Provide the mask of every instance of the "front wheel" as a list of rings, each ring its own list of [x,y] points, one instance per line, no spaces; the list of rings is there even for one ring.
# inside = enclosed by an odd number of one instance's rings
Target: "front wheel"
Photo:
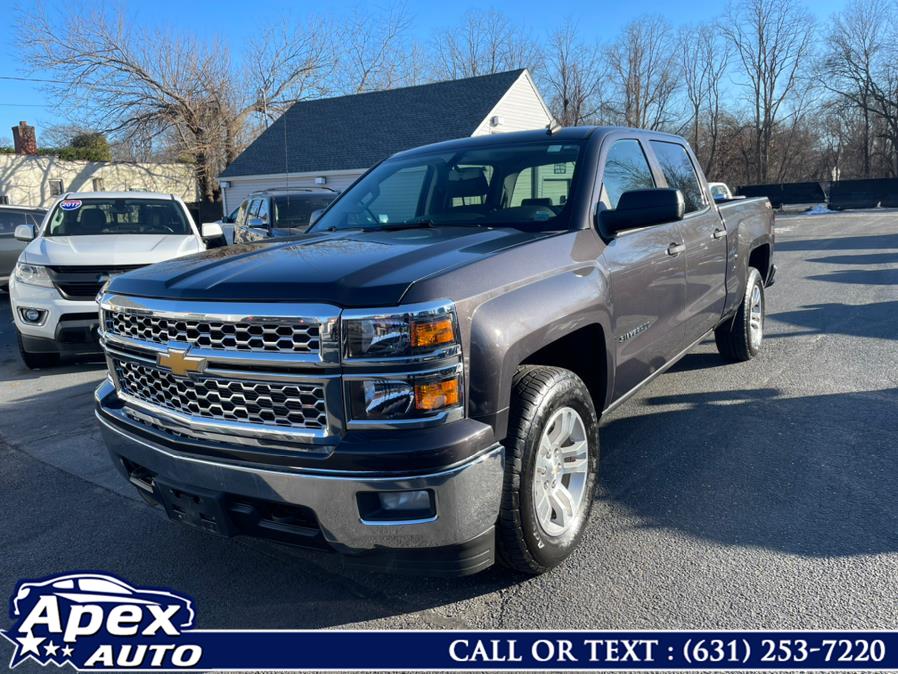
[[[587,386],[573,373],[560,367],[524,366],[517,371],[513,384],[511,415],[506,450],[506,473],[497,537],[497,550],[500,561],[512,569],[529,574],[543,573],[562,562],[576,548],[589,515],[594,497],[599,448],[598,441],[598,420]]]
[[[717,327],[715,331],[715,339],[719,352],[727,359],[737,361],[749,361],[759,353],[763,338],[765,311],[764,281],[760,273],[756,268],[749,268],[745,294],[741,304],[734,317]]]

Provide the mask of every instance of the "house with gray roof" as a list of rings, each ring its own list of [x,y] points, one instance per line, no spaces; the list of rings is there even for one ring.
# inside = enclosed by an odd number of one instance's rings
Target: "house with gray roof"
[[[418,146],[457,138],[546,127],[553,119],[528,70],[521,69],[490,75],[332,98],[296,102],[219,175],[225,214],[235,210],[251,192],[263,189],[323,185],[339,190],[345,189],[367,169],[396,152]]]

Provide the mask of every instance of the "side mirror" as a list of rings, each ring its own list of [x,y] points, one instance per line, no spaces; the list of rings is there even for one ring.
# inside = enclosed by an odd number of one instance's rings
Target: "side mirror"
[[[26,242],[32,241],[36,236],[36,231],[34,225],[22,224],[16,227],[14,231],[14,238],[19,241]]]
[[[256,228],[267,229],[268,227],[267,223],[258,217],[250,217],[247,221],[247,226],[251,228]]]
[[[601,212],[600,216],[603,227],[610,233],[681,220],[685,213],[685,204],[682,193],[678,189],[664,188],[633,190],[622,194],[615,209]]]
[[[213,239],[220,237],[223,237],[224,233],[220,224],[216,222],[211,223],[204,223],[201,228],[201,237],[206,240]]]
[[[313,211],[310,215],[310,221],[309,226],[313,225],[319,220],[325,209],[321,208],[322,209],[317,209]]]

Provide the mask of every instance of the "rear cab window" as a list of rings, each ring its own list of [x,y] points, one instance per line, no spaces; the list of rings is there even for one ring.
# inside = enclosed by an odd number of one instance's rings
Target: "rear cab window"
[[[686,149],[683,145],[673,142],[651,140],[650,143],[660,166],[668,187],[680,190],[683,195],[685,203],[685,210],[687,214],[704,209],[707,203],[693,163]]]

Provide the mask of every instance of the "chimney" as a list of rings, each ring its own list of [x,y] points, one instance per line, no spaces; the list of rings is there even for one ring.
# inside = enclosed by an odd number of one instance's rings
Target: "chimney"
[[[20,121],[18,126],[12,128],[14,143],[15,153],[21,155],[37,155],[37,147],[36,136],[34,127],[29,125],[24,121]]]

